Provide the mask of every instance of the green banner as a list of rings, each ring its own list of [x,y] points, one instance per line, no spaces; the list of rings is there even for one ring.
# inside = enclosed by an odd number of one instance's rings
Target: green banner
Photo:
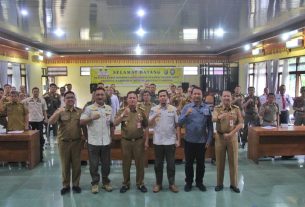
[[[154,83],[158,85],[163,85],[161,84],[167,85],[172,83],[175,84],[181,84],[183,77],[183,68],[171,67],[119,67],[99,68],[95,67],[91,69],[91,83],[99,83],[101,82],[107,85],[113,84],[120,85],[137,85],[142,84],[145,82]]]

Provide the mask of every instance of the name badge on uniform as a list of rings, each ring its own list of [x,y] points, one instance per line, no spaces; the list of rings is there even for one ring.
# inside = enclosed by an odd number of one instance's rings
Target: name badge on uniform
[[[234,126],[234,122],[231,118],[229,122],[231,123],[229,123],[231,128],[232,127]]]
[[[137,127],[138,129],[141,128],[141,122],[137,122]]]

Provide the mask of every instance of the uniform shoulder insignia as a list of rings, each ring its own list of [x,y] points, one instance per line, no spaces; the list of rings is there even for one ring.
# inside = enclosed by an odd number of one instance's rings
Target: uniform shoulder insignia
[[[143,111],[144,111],[146,110],[142,107],[140,106],[137,108]]]
[[[233,104],[232,107],[233,108],[240,108],[238,106]]]
[[[108,105],[105,105],[105,108],[108,109],[112,109],[112,107]]]
[[[168,111],[173,111],[178,109],[174,106],[170,104],[168,106]]]
[[[216,105],[215,108],[221,108],[223,106],[221,105]]]

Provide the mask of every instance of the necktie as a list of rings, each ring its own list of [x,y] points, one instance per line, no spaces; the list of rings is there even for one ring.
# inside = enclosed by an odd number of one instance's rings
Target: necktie
[[[286,108],[286,101],[284,97],[284,95],[282,95],[282,107],[284,111]]]

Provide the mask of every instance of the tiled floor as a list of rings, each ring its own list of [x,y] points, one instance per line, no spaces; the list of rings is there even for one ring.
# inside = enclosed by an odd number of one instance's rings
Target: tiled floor
[[[97,194],[90,193],[90,175],[88,166],[82,166],[81,186],[83,190],[81,194],[69,194],[62,196],[60,194],[61,185],[60,168],[57,149],[53,147],[49,147],[45,152],[45,161],[32,170],[28,170],[23,166],[19,164],[13,164],[9,165],[5,164],[0,166],[0,207],[61,207],[80,206],[85,207],[93,206],[150,207],[166,206],[167,207],[217,206],[222,207],[228,206],[237,207],[270,207],[274,206],[279,207],[292,207],[296,206],[301,207],[305,206],[305,181],[304,156],[298,156],[297,159],[285,161],[279,159],[273,160],[267,159],[263,161],[258,165],[246,159],[246,151],[240,150],[239,155],[239,186],[241,190],[240,194],[233,193],[228,188],[229,184],[227,166],[225,181],[225,190],[217,193],[214,190],[216,179],[216,170],[214,165],[207,161],[206,166],[206,172],[204,182],[208,188],[208,192],[200,192],[195,186],[191,192],[187,193],[183,191],[184,179],[184,164],[177,164],[176,182],[180,189],[180,192],[176,194],[170,192],[167,188],[166,173],[164,176],[165,180],[162,192],[156,194],[152,192],[152,187],[154,183],[154,173],[152,164],[146,169],[145,176],[145,182],[149,190],[149,193],[144,194],[135,189],[135,185],[133,183],[131,190],[124,194],[119,193],[122,177],[121,167],[117,162],[112,165],[110,178],[115,191],[109,193],[102,190]],[[135,169],[133,166],[132,171],[132,182],[135,183]]]

